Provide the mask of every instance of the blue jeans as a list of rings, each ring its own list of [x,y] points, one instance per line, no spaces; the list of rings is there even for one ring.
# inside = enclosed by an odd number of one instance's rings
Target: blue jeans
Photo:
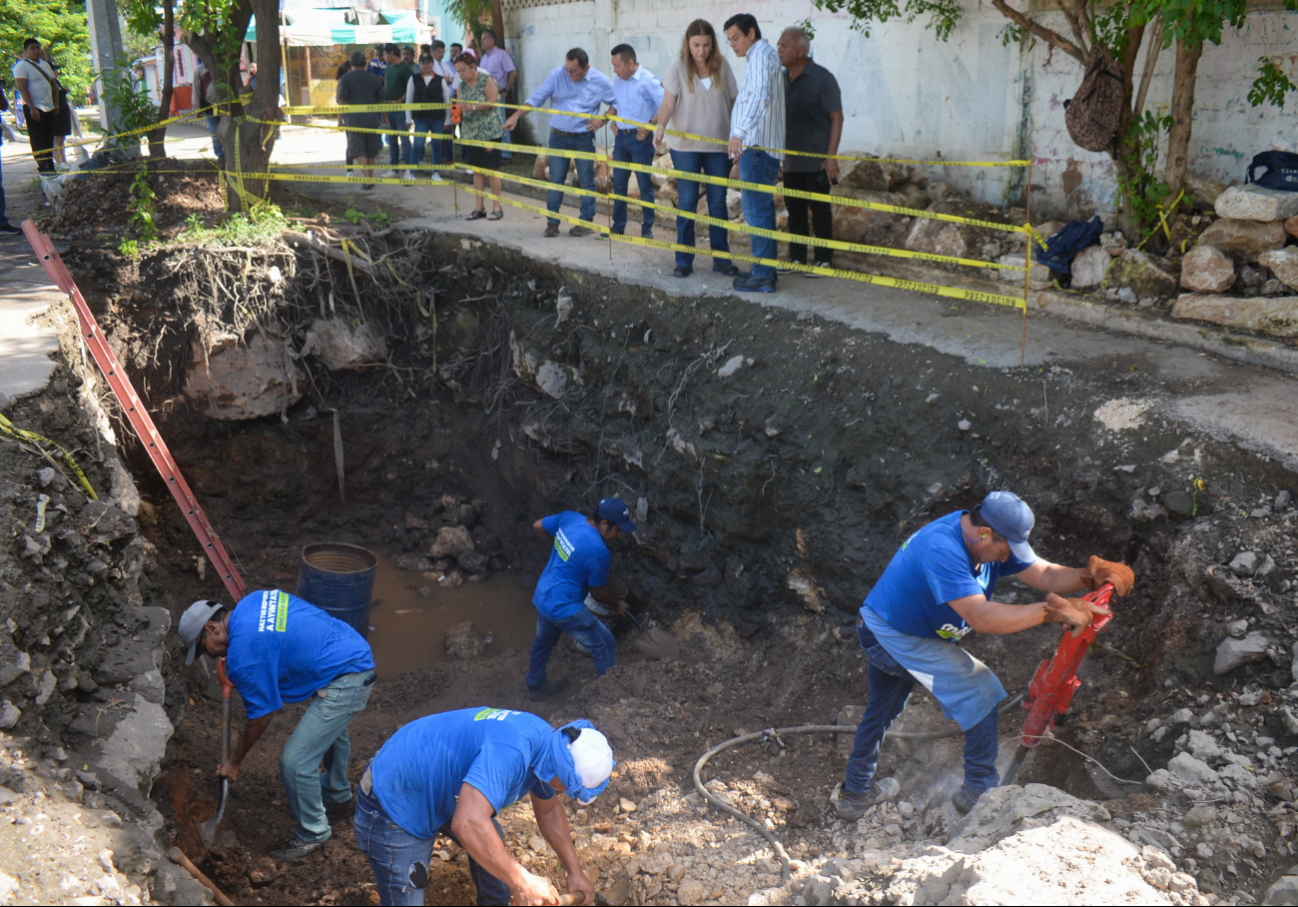
[[[678,196],[677,209],[696,214],[702,187],[706,187],[708,215],[714,219],[729,220],[726,198],[726,186],[717,184],[707,184],[691,180],[677,179]],[[711,152],[679,151],[674,149],[670,151],[674,170],[724,178],[730,175],[730,163],[726,151]],[[678,244],[693,247],[695,243],[695,221],[679,216],[676,220]],[[709,226],[710,247],[714,251],[729,252],[728,231],[723,227]],[[695,254],[676,251],[675,262],[678,267],[692,267]],[[729,265],[728,259],[713,259],[713,267]]]
[[[367,857],[376,880],[381,905],[405,905],[423,907],[429,875],[429,865],[436,838],[419,838],[407,832],[395,823],[372,794],[366,794],[363,790],[358,792],[354,821],[357,843],[360,849]],[[507,884],[491,875],[470,856],[469,863],[471,876],[477,889],[477,905],[509,905],[511,894]],[[446,822],[438,832],[459,844]],[[503,841],[503,831],[493,816],[493,825]]]
[[[602,677],[616,662],[616,641],[612,634],[591,611],[583,606],[579,612],[569,617],[555,620],[538,613],[536,638],[531,648],[530,667],[526,682],[530,689],[540,688],[546,681],[546,668],[551,652],[562,633],[566,633],[585,646],[593,656],[597,675]]]
[[[7,226],[9,222],[6,215],[5,198],[3,183],[3,177],[2,164],[0,164],[0,226]],[[2,139],[0,139],[0,145],[2,145]]]
[[[637,140],[635,130],[620,131],[616,133],[612,157],[615,162],[630,162],[652,166],[654,154],[652,133],[642,140]],[[650,172],[635,171],[642,201],[652,204],[655,198],[654,186]],[[612,231],[619,234],[625,230],[628,216],[628,207],[625,201],[615,201],[613,205]],[[612,170],[614,194],[626,196],[632,170],[616,168]],[[642,236],[651,237],[655,214],[654,208],[642,205]]]
[[[865,794],[871,789],[878,764],[880,748],[889,728],[904,709],[916,679],[899,664],[879,642],[867,625],[858,624],[858,640],[867,657],[869,691],[867,705],[856,732],[853,751],[846,766],[844,789],[851,794]],[[965,732],[964,762],[965,784],[974,792],[979,794],[998,785],[999,778],[995,765],[998,748],[998,711],[994,706],[987,716]]]
[[[441,136],[444,126],[444,113],[439,111],[436,116],[431,116],[427,118],[417,118],[413,119],[414,129],[413,150],[408,163],[413,165],[422,163],[426,139],[425,133],[432,137],[427,141],[431,148],[433,165],[438,165],[442,164],[442,145]]]
[[[224,151],[221,143],[217,135],[218,128],[221,118],[219,115],[213,116],[210,115],[206,117],[207,127],[209,134],[212,138],[214,155],[219,160],[224,160]]]
[[[412,163],[411,158],[411,137],[405,132],[408,122],[406,111],[389,111],[387,115],[388,122],[386,128],[401,131],[401,135],[385,135],[389,149],[390,167],[395,170],[399,165]]]
[[[575,163],[580,187],[591,191],[595,191],[594,170],[594,161],[590,159],[573,159],[556,155],[552,152],[567,150],[587,152],[595,152],[595,133],[570,135],[551,130],[549,144],[552,153],[549,157],[550,178],[552,183],[562,187],[566,178],[570,162]],[[580,219],[587,222],[593,222],[596,209],[596,197],[583,195],[580,200]],[[563,188],[547,192],[547,209],[552,213],[559,213],[564,194]],[[555,224],[559,222],[556,218],[549,218],[547,222]]]
[[[507,145],[511,144],[510,132],[502,129],[502,133],[499,141],[504,144]],[[501,148],[501,160],[512,160],[512,152]]]
[[[289,809],[299,826],[297,834],[303,841],[316,842],[327,840],[332,834],[325,812],[325,801],[334,804],[346,804],[352,796],[347,774],[350,746],[347,727],[353,718],[366,707],[373,686],[374,670],[340,675],[312,698],[306,711],[283,748],[280,758],[280,771]]]
[[[768,153],[750,148],[743,151],[738,162],[740,180],[774,186],[779,170],[779,161]],[[745,221],[750,226],[770,230],[775,230],[775,207],[773,194],[751,190],[741,190],[742,209]],[[755,257],[773,260],[778,257],[778,245],[775,239],[750,234],[752,253]],[[749,273],[757,277],[768,277],[774,274],[774,268],[767,265],[753,264]]]

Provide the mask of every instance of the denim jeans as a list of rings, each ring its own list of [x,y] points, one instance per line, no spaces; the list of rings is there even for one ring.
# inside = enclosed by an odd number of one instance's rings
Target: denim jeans
[[[890,726],[903,711],[916,679],[900,665],[879,642],[867,625],[858,624],[858,640],[867,657],[869,690],[867,705],[856,732],[853,751],[846,767],[844,788],[848,793],[861,794],[871,790],[878,764],[880,748]],[[965,732],[964,760],[965,784],[974,792],[979,794],[998,785],[999,777],[994,765],[998,750],[998,710],[993,707],[986,717]]]
[[[510,132],[502,129],[502,133],[499,141],[504,144],[507,145],[511,144]],[[501,159],[507,161],[512,159],[512,151],[504,149],[501,149]]]
[[[6,214],[5,200],[5,196],[3,184],[3,175],[2,164],[0,164],[0,226],[5,226],[9,224]],[[2,137],[0,137],[0,145],[2,145]]]
[[[325,812],[325,802],[340,804],[348,802],[352,796],[347,774],[350,746],[347,727],[354,717],[365,708],[373,688],[374,670],[340,675],[313,697],[305,713],[283,748],[280,758],[280,771],[289,809],[299,826],[297,834],[304,841],[315,842],[327,840],[332,834]]]
[[[221,118],[219,115],[213,116],[206,116],[207,127],[209,134],[212,138],[214,155],[219,160],[224,160],[224,150],[220,141],[217,137],[217,133]]]
[[[442,147],[441,136],[444,126],[444,113],[440,111],[435,115],[428,118],[417,118],[413,119],[414,129],[413,149],[408,164],[415,165],[422,163],[426,139],[425,134],[430,136],[428,143],[431,147],[432,163],[439,166],[442,162]]]
[[[725,186],[678,178],[678,210],[697,213],[700,194],[706,188],[708,215],[714,219],[729,220]],[[724,178],[729,176],[731,165],[726,151],[712,152],[680,151],[674,149],[670,151],[674,170]],[[677,244],[695,247],[695,221],[679,216],[676,220]],[[728,231],[723,227],[709,226],[710,248],[714,251],[729,252]],[[678,267],[692,267],[695,254],[677,251],[674,260]],[[713,268],[729,264],[729,260],[713,258]]]
[[[779,170],[779,161],[768,153],[750,148],[743,151],[739,159],[739,180],[774,186]],[[751,190],[741,190],[742,211],[747,225],[768,230],[775,230],[775,207],[773,194]],[[774,260],[778,257],[778,242],[774,239],[751,235],[752,253],[755,257]],[[774,267],[767,265],[753,264],[749,273],[757,277],[770,277],[774,272]]]
[[[389,111],[387,115],[388,122],[386,128],[400,131],[401,135],[394,135],[390,134],[385,136],[389,147],[390,167],[395,170],[400,164],[411,164],[411,139],[406,130],[408,122],[406,111]]]
[[[652,133],[639,141],[634,130],[619,131],[615,138],[612,158],[616,162],[630,162],[652,166],[654,154]],[[651,174],[643,171],[635,171],[642,201],[652,204],[655,198],[654,187]],[[628,204],[622,200],[613,203],[612,231],[619,234],[625,230],[628,217]],[[612,170],[614,194],[626,196],[632,170],[616,168]],[[652,207],[642,206],[642,235],[649,238],[652,234],[655,212]]]
[[[381,905],[407,905],[419,907],[424,904],[431,857],[437,838],[418,838],[395,824],[374,795],[358,791],[354,821],[358,847],[367,857],[376,880]],[[504,882],[491,875],[470,856],[469,863],[471,876],[477,889],[477,905],[509,905],[511,892]],[[446,822],[438,832],[459,844]],[[503,831],[493,816],[493,825],[503,841]]]
[[[549,158],[550,178],[552,183],[562,187],[566,178],[570,162],[575,163],[580,187],[591,191],[595,191],[594,172],[594,161],[590,159],[574,159],[558,156],[553,152],[566,150],[588,152],[595,152],[595,137],[593,132],[580,135],[567,135],[551,129],[549,145],[552,152]],[[593,222],[596,209],[596,200],[594,196],[582,196],[580,200],[580,219],[587,222]],[[563,188],[547,192],[547,209],[552,213],[559,213],[564,194]],[[558,224],[557,218],[548,218],[549,223]]]
[[[602,677],[616,662],[616,641],[612,634],[589,609],[582,607],[579,613],[556,621],[538,613],[537,632],[530,654],[530,667],[526,682],[530,689],[541,687],[546,681],[546,668],[551,652],[562,633],[566,633],[586,647],[593,656],[597,675]]]

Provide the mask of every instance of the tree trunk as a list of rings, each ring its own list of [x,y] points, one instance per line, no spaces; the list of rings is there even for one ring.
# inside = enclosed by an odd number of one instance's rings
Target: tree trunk
[[[164,52],[162,82],[158,119],[163,120],[169,118],[173,93],[174,63],[174,34],[175,30],[174,19],[174,0],[162,0],[163,10],[163,24],[161,34]],[[150,157],[160,159],[166,156],[165,143],[166,127],[161,127],[148,134]]]
[[[496,35],[497,46],[504,48],[505,44],[505,35],[503,17],[503,10],[501,0],[490,0],[492,28]]]
[[[1136,150],[1129,141],[1130,131],[1135,119],[1132,102],[1135,89],[1133,82],[1136,60],[1145,35],[1145,26],[1130,27],[1126,32],[1123,48],[1111,48],[1115,52],[1121,51],[1124,76],[1123,103],[1118,130],[1108,150],[1110,156],[1114,163],[1115,172],[1120,183],[1129,176],[1131,167],[1128,161],[1135,155]],[[1135,235],[1135,223],[1131,204],[1120,198],[1117,213],[1117,225],[1120,232],[1129,237]]]
[[[1173,198],[1185,187],[1188,163],[1188,154],[1192,125],[1194,96],[1197,77],[1197,70],[1203,49],[1202,44],[1192,48],[1178,39],[1171,109],[1172,124],[1169,135],[1169,143],[1164,178]]]

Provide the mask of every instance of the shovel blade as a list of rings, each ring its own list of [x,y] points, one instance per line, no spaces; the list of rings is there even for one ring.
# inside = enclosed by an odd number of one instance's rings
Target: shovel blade
[[[648,657],[660,660],[670,660],[675,658],[679,655],[680,647],[679,641],[671,634],[657,627],[649,627],[639,634],[634,641],[634,646]]]
[[[195,823],[201,840],[205,848],[209,849],[215,846],[217,842],[217,835],[226,807],[229,785],[229,778],[222,778],[220,798],[216,812],[211,818],[202,822]]]

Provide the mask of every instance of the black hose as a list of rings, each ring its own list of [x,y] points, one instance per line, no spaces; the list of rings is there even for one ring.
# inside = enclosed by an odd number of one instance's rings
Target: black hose
[[[771,831],[751,817],[726,803],[705,788],[701,779],[701,771],[711,758],[719,753],[736,746],[778,736],[798,734],[830,733],[834,734],[855,733],[857,727],[846,725],[805,725],[782,728],[773,728],[732,738],[713,747],[704,753],[695,764],[693,772],[693,782],[696,789],[708,803],[748,825],[770,843],[781,862],[781,880],[787,881],[791,874],[789,857],[782,844]],[[888,732],[884,739],[933,740],[957,736],[964,732],[957,726],[940,732]],[[1022,693],[999,709],[999,714],[1003,714],[1022,701],[1027,693]]]

